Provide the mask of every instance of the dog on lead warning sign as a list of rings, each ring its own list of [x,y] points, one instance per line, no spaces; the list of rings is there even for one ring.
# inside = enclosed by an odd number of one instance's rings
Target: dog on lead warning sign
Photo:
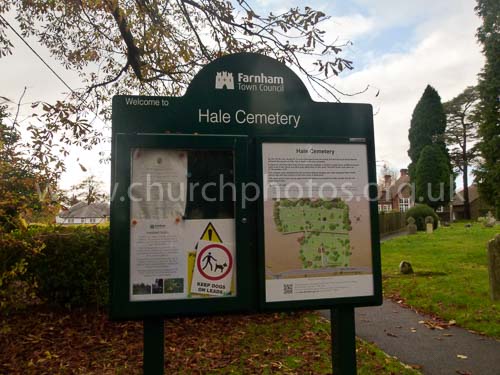
[[[234,241],[223,242],[220,232],[216,227],[218,223],[209,222],[202,234],[197,244],[197,250],[193,270],[193,274],[190,291],[193,295],[220,296],[227,296],[232,295],[232,291],[234,262]]]

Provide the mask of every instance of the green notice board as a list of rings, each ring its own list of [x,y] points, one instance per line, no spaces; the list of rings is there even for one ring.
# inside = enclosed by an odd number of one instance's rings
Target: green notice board
[[[381,283],[372,107],[365,104],[321,103],[312,101],[304,84],[290,69],[275,60],[256,54],[245,53],[222,57],[204,67],[194,78],[183,97],[115,96],[113,100],[111,242],[111,317],[117,319],[141,319],[157,317],[253,311],[373,305],[381,303]]]

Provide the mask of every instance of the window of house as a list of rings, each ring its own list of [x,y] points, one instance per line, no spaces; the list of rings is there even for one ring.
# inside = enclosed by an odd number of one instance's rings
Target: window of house
[[[379,204],[378,207],[379,212],[388,212],[392,211],[392,205],[388,204]]]
[[[92,223],[96,223],[96,219],[94,218],[89,218],[89,222]]]
[[[409,210],[410,206],[410,198],[400,198],[399,200],[399,204],[400,212],[405,212]]]
[[[69,223],[74,223],[74,219],[72,218],[68,218],[67,221]]]

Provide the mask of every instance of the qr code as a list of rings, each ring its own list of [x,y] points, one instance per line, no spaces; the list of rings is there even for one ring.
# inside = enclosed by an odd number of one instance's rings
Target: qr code
[[[286,294],[293,294],[293,284],[284,284],[283,287],[283,293]]]

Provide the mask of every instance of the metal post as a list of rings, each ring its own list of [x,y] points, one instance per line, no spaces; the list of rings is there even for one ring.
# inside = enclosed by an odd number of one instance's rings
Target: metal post
[[[332,350],[333,372],[334,375],[357,375],[356,360],[356,349],[355,330],[354,307],[350,306],[344,306],[331,309],[331,328]]]
[[[163,319],[149,319],[143,321],[144,333],[143,340],[144,344],[143,361],[143,371],[144,375],[164,375],[164,323]]]

